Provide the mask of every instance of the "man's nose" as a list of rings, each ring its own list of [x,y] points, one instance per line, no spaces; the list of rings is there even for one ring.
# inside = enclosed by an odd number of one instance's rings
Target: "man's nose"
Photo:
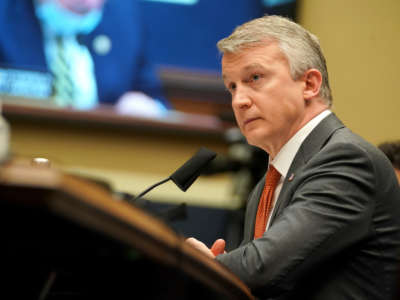
[[[232,104],[233,108],[240,109],[244,109],[250,107],[252,103],[251,99],[245,88],[241,88],[237,87],[237,89],[234,95],[232,95]]]

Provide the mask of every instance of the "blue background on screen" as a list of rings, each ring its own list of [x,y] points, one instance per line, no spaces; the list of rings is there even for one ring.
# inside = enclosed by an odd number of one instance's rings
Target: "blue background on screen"
[[[151,0],[142,0],[143,17],[148,29],[148,42],[150,57],[156,64],[200,70],[218,71],[220,67],[220,57],[216,45],[217,41],[229,35],[235,27],[247,21],[271,12],[271,7],[266,7],[263,1],[259,0],[200,0],[192,5],[181,5]],[[295,1],[291,0],[285,8],[289,10],[295,5]],[[288,11],[287,16],[294,17]]]

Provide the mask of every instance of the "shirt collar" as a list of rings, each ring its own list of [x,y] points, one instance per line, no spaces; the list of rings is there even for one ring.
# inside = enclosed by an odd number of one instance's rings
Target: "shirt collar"
[[[281,149],[276,156],[270,163],[276,168],[283,178],[286,177],[288,171],[293,160],[301,145],[306,138],[319,123],[327,116],[332,113],[328,108],[313,118],[296,133]]]

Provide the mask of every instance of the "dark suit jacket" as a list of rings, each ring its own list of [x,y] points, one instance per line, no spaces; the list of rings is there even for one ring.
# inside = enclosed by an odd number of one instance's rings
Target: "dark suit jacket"
[[[154,67],[147,58],[146,49],[146,43],[145,28],[141,22],[141,16],[137,0],[127,1],[106,1],[102,20],[98,27],[88,36],[83,36],[79,39],[83,44],[87,45],[94,61],[99,100],[102,103],[114,103],[125,92],[134,90],[143,92],[155,98],[160,99],[168,106],[167,102],[162,96],[160,82],[156,75]],[[34,13],[33,0],[0,0],[0,66],[31,69],[41,71],[48,71],[45,58],[42,34],[39,23]],[[111,51],[105,55],[98,54],[93,47],[93,40],[103,34],[111,40]]]
[[[245,217],[244,240],[240,247],[226,254],[218,255],[217,259],[241,278],[252,290],[255,295],[263,299],[274,299],[341,300],[354,299],[361,300],[374,299],[387,300],[392,298],[400,281],[396,281],[400,262],[400,189],[390,163],[380,151],[349,130],[332,114],[323,120],[311,133],[302,144],[289,170],[278,199],[269,230],[258,240],[253,240],[255,216],[264,181],[258,184],[249,199]],[[289,180],[290,174],[294,174],[293,180]]]

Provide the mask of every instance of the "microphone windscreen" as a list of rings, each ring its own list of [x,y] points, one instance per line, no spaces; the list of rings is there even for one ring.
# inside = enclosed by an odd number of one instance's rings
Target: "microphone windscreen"
[[[208,163],[216,157],[216,153],[203,147],[201,147],[195,154],[192,158],[189,159],[186,163],[173,173],[170,177],[175,184],[183,191],[187,190],[197,178]]]

